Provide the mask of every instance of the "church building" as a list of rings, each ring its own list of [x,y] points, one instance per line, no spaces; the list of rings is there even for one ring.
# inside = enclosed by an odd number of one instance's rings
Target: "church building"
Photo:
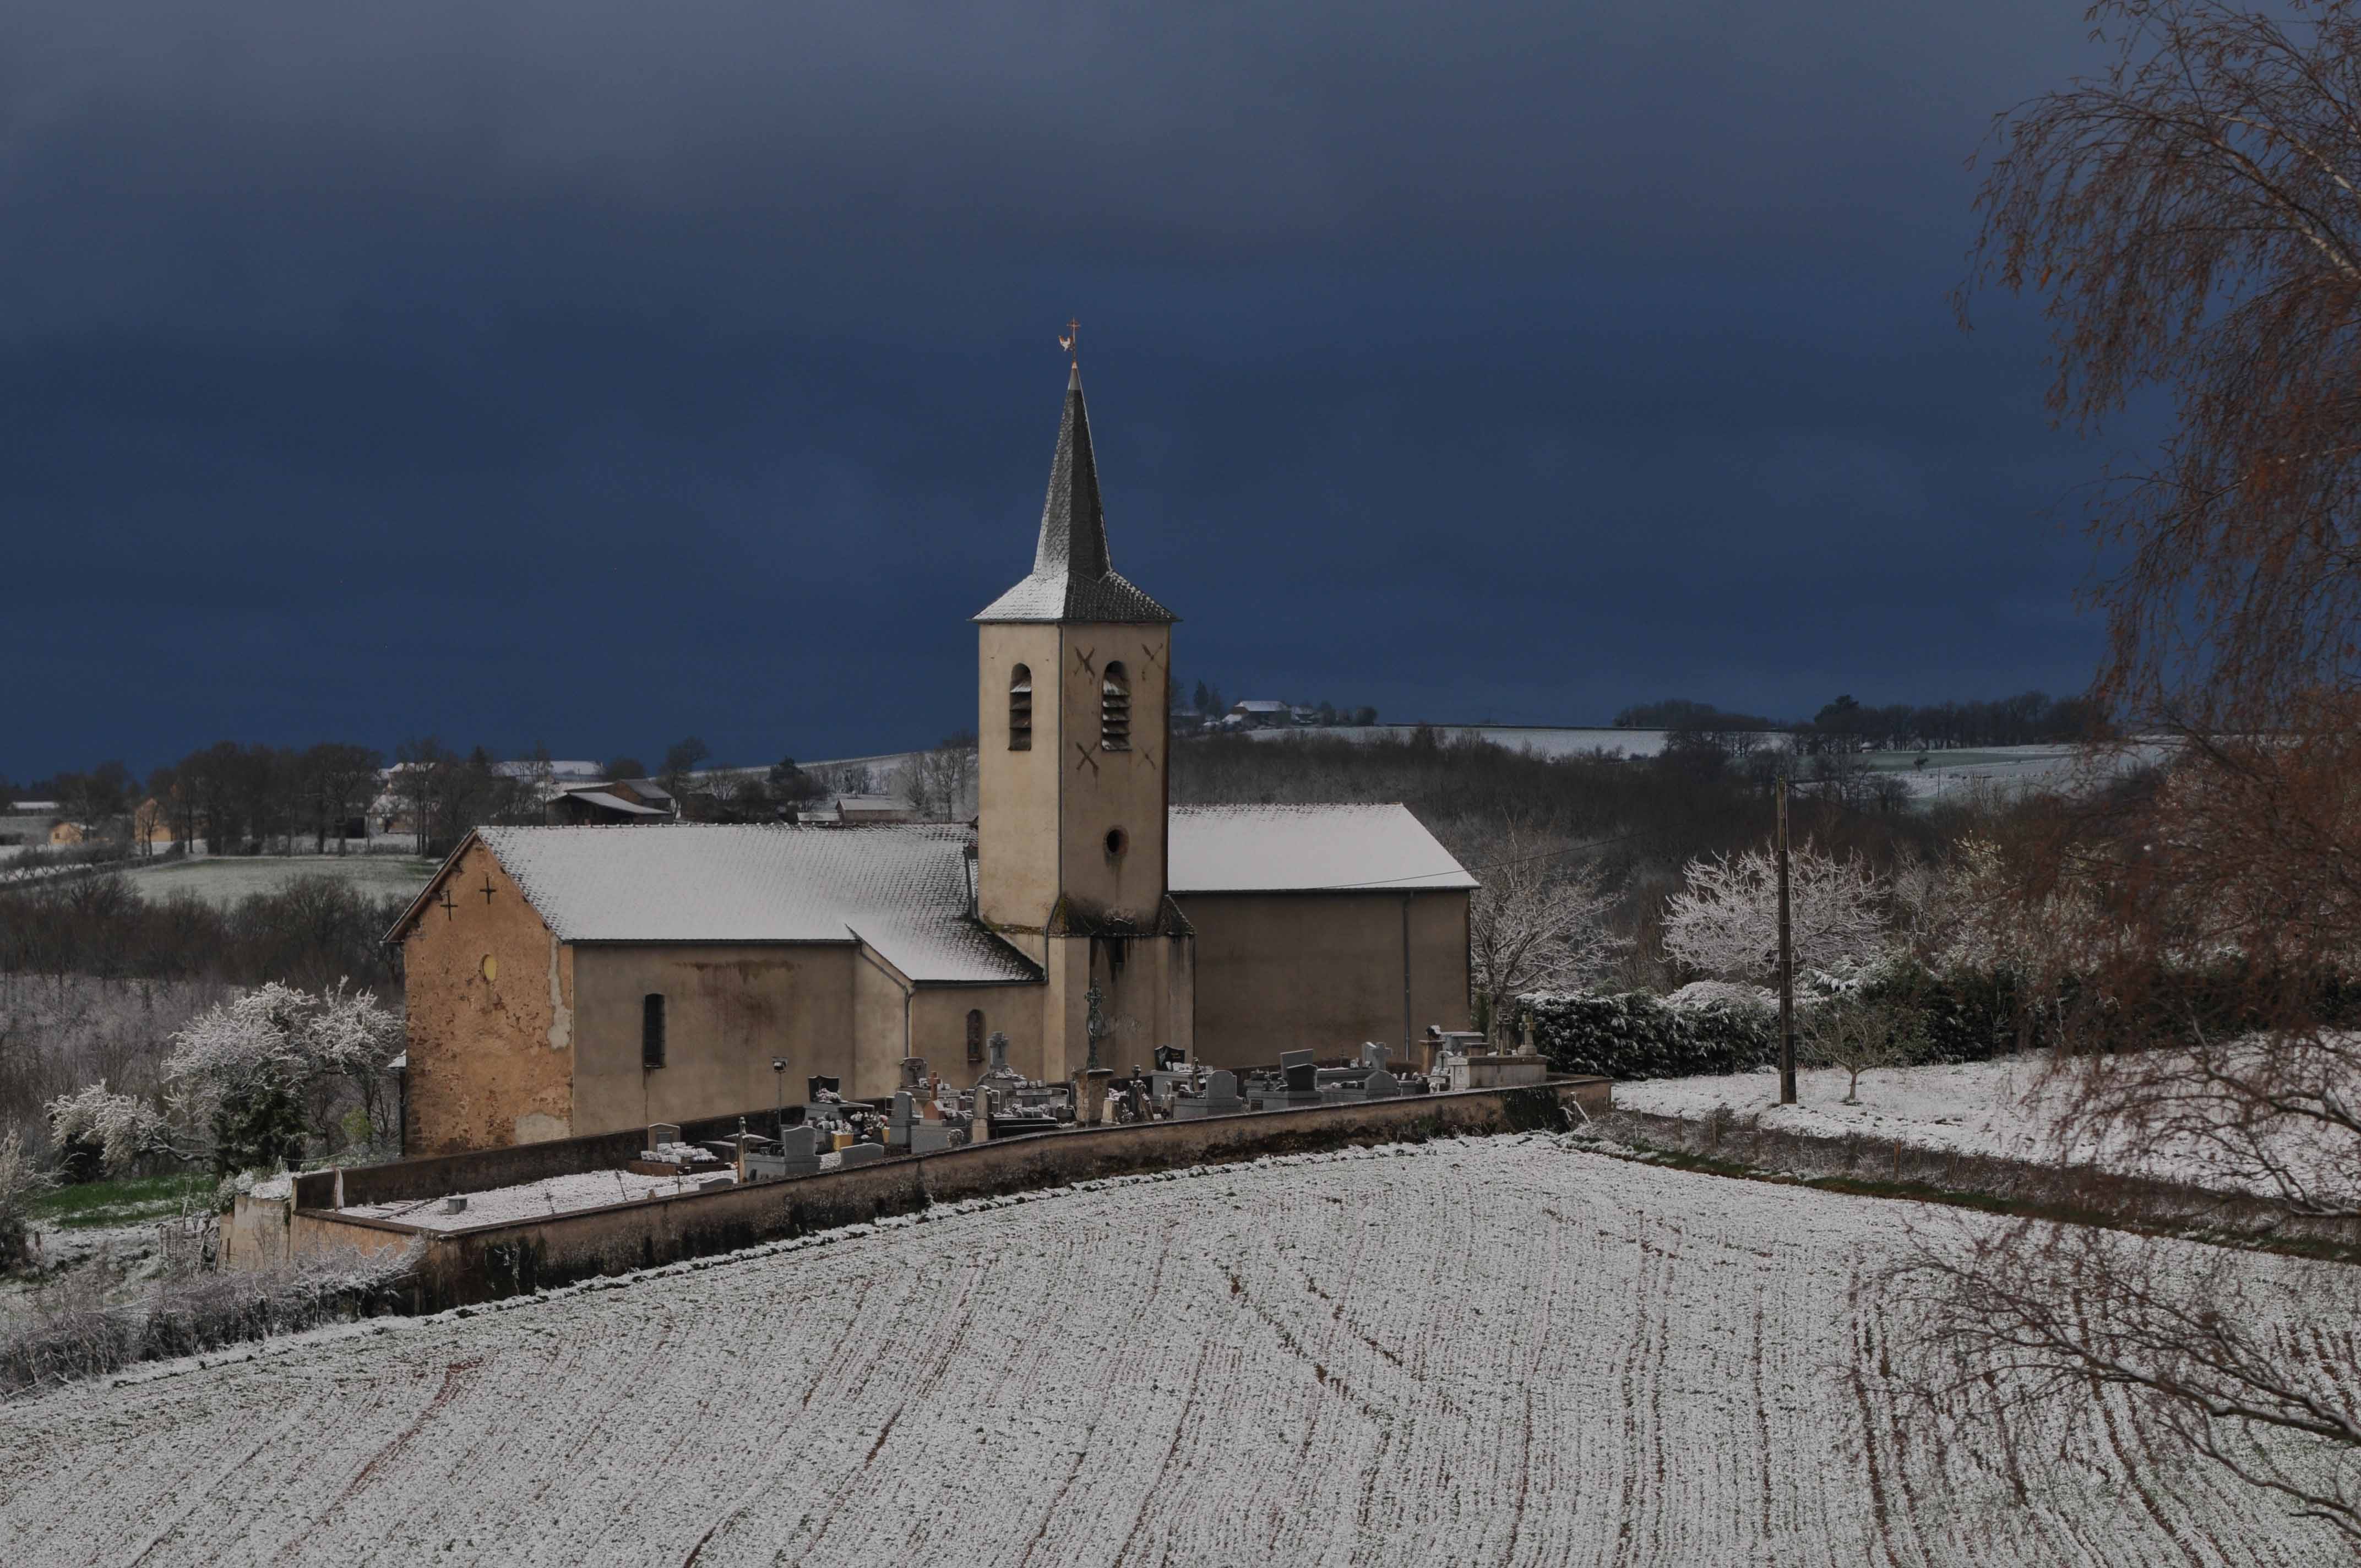
[[[1260,1065],[1300,1047],[1335,1058],[1371,1039],[1403,1047],[1429,1025],[1467,1026],[1470,875],[1400,805],[1170,806],[1168,674],[1175,615],[1114,570],[1079,372],[1070,381],[1031,572],[978,614],[978,819],[972,824],[838,827],[677,824],[481,828],[461,843],[388,936],[402,948],[408,1000],[408,1154],[443,1153],[730,1114],[773,1104],[780,1059],[789,1076],[830,1075],[854,1098],[889,1094],[911,1055],[954,1081],[981,1072],[990,1034],[1008,1036],[1012,1067],[1045,1081],[1071,1078],[1092,1061],[1124,1071],[1171,1046],[1213,1067]]]

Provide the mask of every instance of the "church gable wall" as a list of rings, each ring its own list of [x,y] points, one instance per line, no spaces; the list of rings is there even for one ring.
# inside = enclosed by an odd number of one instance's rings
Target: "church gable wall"
[[[407,1011],[406,1153],[430,1154],[566,1137],[574,1134],[572,1096],[574,985],[570,951],[559,944],[488,848],[472,842],[444,880],[435,903],[423,908],[402,941]]]
[[[788,1097],[798,1099],[810,1074],[853,1079],[855,950],[851,945],[594,945],[574,948],[577,993],[575,1101],[577,1135],[717,1115],[773,1103],[779,1086],[770,1064],[775,1056],[787,1058]],[[664,1066],[643,1066],[644,998],[664,996]]]
[[[1174,895],[1196,933],[1195,1058],[1218,1068],[1268,1064],[1283,1049],[1309,1048],[1327,1057],[1345,1054],[1365,1039],[1389,1043],[1402,1057],[1404,937],[1408,933],[1411,1028],[1415,1037],[1431,1024],[1455,1030],[1468,1027],[1467,894],[1455,891],[1411,894],[1245,894]]]

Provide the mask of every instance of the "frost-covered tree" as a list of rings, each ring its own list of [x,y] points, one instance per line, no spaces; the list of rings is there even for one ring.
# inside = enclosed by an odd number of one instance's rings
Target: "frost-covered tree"
[[[1598,981],[1628,942],[1607,928],[1606,919],[1617,898],[1603,890],[1603,874],[1595,864],[1570,862],[1563,842],[1537,838],[1513,825],[1473,849],[1484,866],[1483,883],[1470,898],[1470,976],[1480,1023],[1499,1044],[1515,1018],[1516,998],[1524,993],[1576,989]]]
[[[14,1131],[0,1139],[0,1270],[15,1266],[23,1259],[34,1201],[52,1181]]]
[[[1777,871],[1772,851],[1757,850],[1693,861],[1685,869],[1686,888],[1667,901],[1664,941],[1668,954],[1691,968],[1724,979],[1765,981],[1776,977],[1779,960]],[[1791,851],[1790,924],[1796,970],[1839,970],[1875,959],[1889,943],[1885,881],[1855,856],[1840,860],[1820,852],[1807,841]]]
[[[402,1025],[368,993],[338,987],[313,994],[273,981],[209,1010],[175,1036],[164,1068],[178,1115],[213,1135],[216,1170],[222,1174],[301,1159],[308,1135],[325,1138],[342,1107],[357,1098],[375,1130],[387,1127],[383,1079],[386,1066],[402,1047]]]
[[[143,1157],[175,1154],[162,1111],[142,1096],[111,1091],[103,1079],[70,1095],[57,1097],[44,1106],[53,1144],[61,1151],[70,1179],[85,1179],[126,1174]]]

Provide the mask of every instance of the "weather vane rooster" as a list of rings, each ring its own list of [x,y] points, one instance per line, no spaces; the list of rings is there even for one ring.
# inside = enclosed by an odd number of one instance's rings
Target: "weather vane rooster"
[[[1066,332],[1058,338],[1060,348],[1069,354],[1072,363],[1078,367],[1078,355],[1074,349],[1079,337],[1079,323],[1078,319],[1070,319]]]

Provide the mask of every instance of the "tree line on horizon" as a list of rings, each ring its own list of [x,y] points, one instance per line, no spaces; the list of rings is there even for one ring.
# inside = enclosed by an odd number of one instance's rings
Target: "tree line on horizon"
[[[1849,694],[1837,696],[1807,721],[1781,720],[1680,697],[1629,706],[1616,715],[1613,727],[1667,730],[1676,733],[1785,733],[1808,751],[1837,744],[1883,751],[1921,751],[2072,743],[2103,737],[2104,729],[2098,708],[2085,697],[2054,697],[2037,689],[1999,699],[1866,706]]]

